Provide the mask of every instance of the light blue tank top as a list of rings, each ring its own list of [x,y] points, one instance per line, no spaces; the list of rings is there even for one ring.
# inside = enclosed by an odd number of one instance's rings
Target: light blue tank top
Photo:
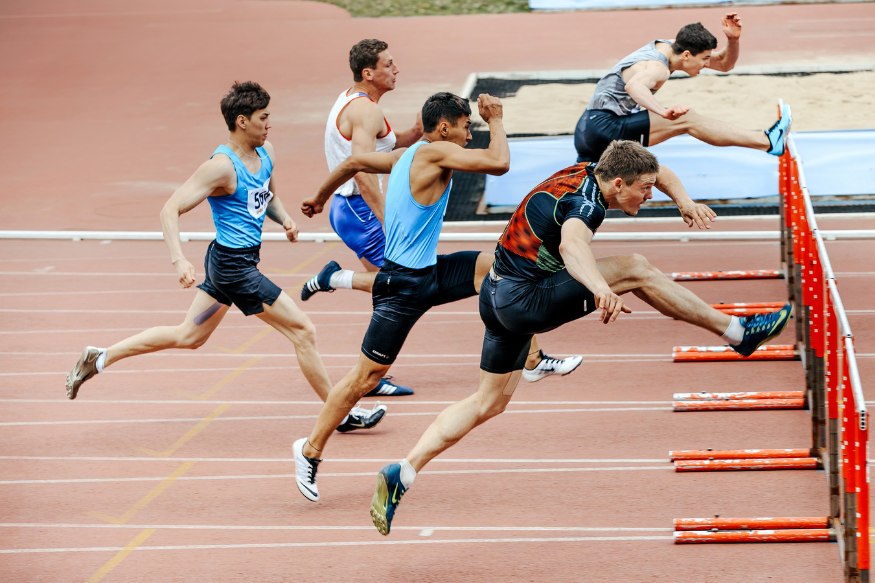
[[[233,194],[208,197],[216,230],[216,241],[223,246],[233,248],[244,248],[257,246],[261,244],[262,229],[268,204],[274,195],[268,188],[273,166],[272,161],[263,146],[255,149],[261,160],[261,169],[253,175],[229,146],[219,145],[210,157],[223,153],[233,162],[237,178],[237,188]]]
[[[410,183],[410,171],[415,152],[427,141],[420,141],[408,148],[397,161],[388,179],[384,217],[386,236],[385,258],[405,267],[417,269],[436,265],[438,239],[442,225],[452,184],[452,179],[439,200],[429,206],[422,205],[415,200],[411,192]]]
[[[644,109],[625,91],[625,81],[623,77],[623,71],[639,61],[659,61],[669,67],[668,59],[656,48],[656,43],[665,43],[672,44],[671,40],[658,39],[642,47],[620,60],[609,73],[598,82],[593,95],[586,109],[608,110],[618,115],[627,115]]]

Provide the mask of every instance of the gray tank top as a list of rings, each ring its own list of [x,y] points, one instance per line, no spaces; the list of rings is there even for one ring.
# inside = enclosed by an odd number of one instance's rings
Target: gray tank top
[[[618,115],[628,115],[644,109],[629,96],[625,89],[625,82],[622,76],[624,70],[640,61],[659,61],[669,67],[668,59],[656,47],[656,43],[666,43],[671,44],[671,40],[658,39],[651,42],[623,58],[615,65],[613,69],[598,82],[593,95],[586,109],[608,110]]]

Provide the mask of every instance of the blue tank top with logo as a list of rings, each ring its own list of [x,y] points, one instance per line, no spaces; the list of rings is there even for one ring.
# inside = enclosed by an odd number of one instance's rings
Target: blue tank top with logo
[[[223,246],[233,248],[246,248],[260,245],[267,206],[274,194],[268,189],[273,166],[272,161],[263,146],[255,149],[261,160],[261,168],[256,174],[251,173],[232,149],[224,144],[217,147],[210,158],[218,154],[224,154],[231,160],[234,166],[237,179],[237,187],[233,194],[208,197],[216,230],[216,242]]]
[[[393,168],[388,180],[384,217],[386,236],[385,258],[402,266],[414,269],[428,267],[436,264],[438,239],[442,226],[452,184],[452,179],[439,199],[430,206],[422,205],[414,199],[410,186],[410,171],[415,152],[427,141],[420,141],[408,148],[401,156]]]

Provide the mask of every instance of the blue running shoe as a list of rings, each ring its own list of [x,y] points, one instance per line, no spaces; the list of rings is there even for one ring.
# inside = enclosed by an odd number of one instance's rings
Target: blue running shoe
[[[770,147],[768,154],[780,156],[784,153],[786,145],[786,141],[792,122],[792,117],[789,105],[784,102],[781,106],[781,116],[770,129],[765,132],[770,142]]]
[[[370,513],[373,523],[379,532],[384,536],[389,534],[396,509],[406,490],[401,481],[400,474],[402,466],[398,463],[393,463],[382,468],[378,474],[377,481],[371,504]]]
[[[300,296],[302,301],[307,301],[317,292],[332,292],[336,289],[330,286],[330,277],[336,272],[342,269],[336,261],[331,261],[324,266],[320,272],[308,280],[302,288]]]
[[[388,376],[382,378],[377,386],[364,396],[405,396],[414,394],[414,390],[408,387],[394,384],[395,383],[390,382],[392,376]]]
[[[751,355],[764,343],[781,333],[789,319],[792,309],[791,304],[787,303],[779,311],[740,318],[741,323],[744,328],[743,339],[738,345],[730,345],[736,352],[746,357]]]

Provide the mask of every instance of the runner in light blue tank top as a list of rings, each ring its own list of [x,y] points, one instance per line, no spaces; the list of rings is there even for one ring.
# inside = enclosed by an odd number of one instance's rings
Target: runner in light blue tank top
[[[429,206],[422,205],[415,200],[411,192],[410,183],[410,170],[415,154],[420,147],[429,142],[420,140],[401,155],[389,177],[386,199],[385,226],[386,232],[386,259],[408,268],[417,269],[435,265],[437,261],[437,244],[446,210],[452,184],[451,180],[438,201]]]
[[[233,163],[237,178],[237,187],[235,193],[224,196],[212,196],[208,197],[216,230],[216,241],[223,246],[231,248],[244,248],[260,245],[263,225],[268,204],[274,196],[269,189],[270,178],[273,168],[273,162],[263,146],[254,149],[261,160],[261,169],[253,175],[229,146],[223,144],[217,147],[210,158],[218,154],[225,154]]]

